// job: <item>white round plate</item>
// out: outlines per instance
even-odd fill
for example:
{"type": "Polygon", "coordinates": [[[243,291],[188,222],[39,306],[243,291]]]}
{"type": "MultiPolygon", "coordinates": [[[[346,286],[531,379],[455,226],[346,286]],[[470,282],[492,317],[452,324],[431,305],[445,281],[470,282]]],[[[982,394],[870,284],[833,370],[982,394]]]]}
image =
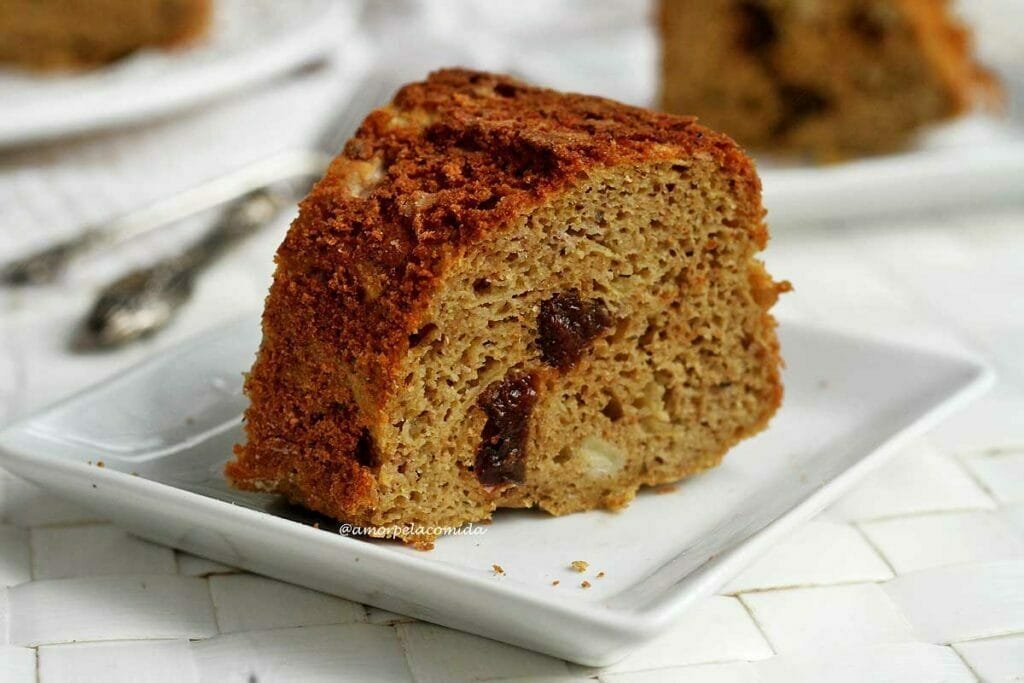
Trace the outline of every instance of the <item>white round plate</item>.
{"type": "Polygon", "coordinates": [[[341,43],[354,27],[362,3],[356,0],[288,0],[214,0],[214,19],[209,33],[202,41],[181,50],[144,50],[101,69],[74,74],[42,75],[11,69],[0,69],[0,100],[3,104],[3,114],[0,118],[0,148],[129,123],[164,115],[227,95],[321,57],[341,43]]]}

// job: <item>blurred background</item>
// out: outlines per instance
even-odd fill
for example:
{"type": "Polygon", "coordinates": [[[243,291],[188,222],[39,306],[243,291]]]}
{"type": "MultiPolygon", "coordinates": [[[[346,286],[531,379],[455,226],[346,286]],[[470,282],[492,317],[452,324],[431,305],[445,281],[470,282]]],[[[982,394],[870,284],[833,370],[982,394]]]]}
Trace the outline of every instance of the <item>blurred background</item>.
{"type": "MultiPolygon", "coordinates": [[[[508,72],[541,85],[602,95],[649,107],[657,101],[660,52],[655,3],[644,0],[519,0],[513,3],[472,0],[300,0],[212,0],[208,28],[173,49],[122,47],[125,56],[84,69],[3,67],[0,74],[0,262],[21,257],[280,153],[312,147],[351,101],[367,106],[364,77],[376,73],[383,82],[419,79],[435,67],[457,65],[508,72]]],[[[956,295],[926,305],[878,285],[857,288],[854,282],[892,282],[891,269],[906,266],[913,231],[896,233],[894,227],[941,216],[946,228],[970,215],[1000,215],[1016,229],[1006,211],[1024,204],[1024,128],[1019,117],[1024,90],[1023,3],[1013,0],[973,0],[955,5],[975,33],[977,57],[997,72],[1007,92],[1004,110],[974,113],[927,131],[899,152],[826,164],[758,157],[775,242],[766,256],[776,275],[793,280],[798,292],[782,302],[782,314],[810,319],[825,312],[860,331],[944,346],[978,346],[978,334],[954,335],[947,320],[933,330],[912,321],[939,313],[957,320],[956,295]],[[869,241],[900,235],[898,245],[880,244],[872,258],[830,263],[854,222],[869,241]],[[838,315],[848,303],[869,318],[838,315]],[[884,278],[865,274],[873,257],[884,278]],[[892,318],[893,328],[881,327],[870,315],[892,318]]],[[[0,288],[0,423],[5,423],[226,318],[258,310],[270,279],[272,255],[293,213],[287,207],[249,239],[241,240],[196,280],[195,291],[165,331],[108,353],[72,351],[75,334],[102,289],[125,273],[179,252],[200,237],[218,214],[209,210],[114,245],[102,245],[73,260],[53,283],[0,288]]],[[[940,239],[941,267],[978,265],[940,239]]],[[[20,3],[10,0],[0,12],[0,30],[17,22],[20,3]]],[[[991,284],[994,291],[1024,293],[1018,276],[991,284]]],[[[909,269],[925,292],[937,292],[923,267],[909,269]]],[[[1021,321],[1019,303],[1010,299],[1004,308],[1005,320],[1021,321]]],[[[195,7],[195,0],[179,0],[177,22],[195,7]]],[[[97,57],[79,44],[72,58],[97,57]]],[[[967,241],[985,243],[975,231],[967,241]]]]}

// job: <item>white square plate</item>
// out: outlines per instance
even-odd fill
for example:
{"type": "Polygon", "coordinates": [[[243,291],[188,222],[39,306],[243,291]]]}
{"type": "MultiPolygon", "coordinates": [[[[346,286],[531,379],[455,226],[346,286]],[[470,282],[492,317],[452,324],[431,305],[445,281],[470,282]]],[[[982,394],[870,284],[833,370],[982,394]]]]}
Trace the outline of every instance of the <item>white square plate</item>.
{"type": "Polygon", "coordinates": [[[394,543],[367,541],[338,535],[336,526],[287,506],[271,496],[230,491],[220,474],[233,444],[242,437],[239,418],[245,404],[240,385],[260,339],[257,322],[252,317],[216,330],[1,432],[0,462],[11,471],[89,507],[138,535],[250,570],[412,616],[591,665],[608,665],[660,631],[698,598],[718,588],[791,527],[815,513],[908,439],[981,392],[992,381],[989,371],[975,363],[791,325],[782,325],[786,391],[784,406],[767,431],[735,448],[719,468],[688,480],[670,493],[644,492],[621,513],[594,512],[555,518],[529,511],[501,511],[483,535],[440,538],[433,552],[419,552],[394,543]],[[591,569],[585,577],[568,569],[572,560],[587,560],[591,569]],[[579,582],[589,576],[592,588],[583,590],[579,582]]]}

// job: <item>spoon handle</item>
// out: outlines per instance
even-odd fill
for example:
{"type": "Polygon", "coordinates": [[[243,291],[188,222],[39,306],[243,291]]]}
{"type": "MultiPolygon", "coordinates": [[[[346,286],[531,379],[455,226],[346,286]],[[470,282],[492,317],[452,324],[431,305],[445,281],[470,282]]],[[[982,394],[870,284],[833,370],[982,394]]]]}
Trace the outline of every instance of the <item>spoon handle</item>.
{"type": "Polygon", "coordinates": [[[149,266],[131,271],[103,288],[72,341],[72,348],[79,351],[116,348],[152,334],[164,328],[191,296],[197,276],[233,245],[256,232],[283,209],[296,203],[306,190],[278,185],[264,186],[251,191],[228,206],[214,225],[196,242],[184,250],[149,266]]]}

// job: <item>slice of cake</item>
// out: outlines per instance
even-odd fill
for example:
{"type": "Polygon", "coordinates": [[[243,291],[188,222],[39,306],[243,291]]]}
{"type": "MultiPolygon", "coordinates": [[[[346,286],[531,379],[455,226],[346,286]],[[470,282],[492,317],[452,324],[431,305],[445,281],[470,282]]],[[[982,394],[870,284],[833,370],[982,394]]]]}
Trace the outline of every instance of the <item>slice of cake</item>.
{"type": "Polygon", "coordinates": [[[755,257],[767,240],[759,181],[751,161],[732,141],[685,118],[660,114],[593,97],[555,92],[486,73],[447,69],[400,90],[391,105],[373,112],[304,202],[276,256],[277,268],[263,316],[263,342],[247,382],[247,440],[226,472],[237,487],[278,493],[327,515],[390,535],[393,524],[405,541],[428,542],[442,528],[488,519],[496,508],[535,506],[554,514],[627,505],[640,486],[672,482],[717,464],[731,445],[763,428],[781,401],[779,350],[769,309],[783,286],[773,282],[755,257]]]}
{"type": "Polygon", "coordinates": [[[90,68],[111,62],[144,47],[176,47],[192,41],[205,31],[210,21],[211,0],[3,0],[0,4],[0,62],[41,70],[90,68]]]}
{"type": "Polygon", "coordinates": [[[736,138],[743,145],[765,150],[806,153],[825,159],[894,150],[904,144],[920,126],[952,117],[966,110],[982,94],[997,91],[993,78],[971,59],[968,31],[952,16],[946,0],[661,0],[660,19],[663,47],[661,105],[666,111],[697,115],[700,120],[736,138]]]}

